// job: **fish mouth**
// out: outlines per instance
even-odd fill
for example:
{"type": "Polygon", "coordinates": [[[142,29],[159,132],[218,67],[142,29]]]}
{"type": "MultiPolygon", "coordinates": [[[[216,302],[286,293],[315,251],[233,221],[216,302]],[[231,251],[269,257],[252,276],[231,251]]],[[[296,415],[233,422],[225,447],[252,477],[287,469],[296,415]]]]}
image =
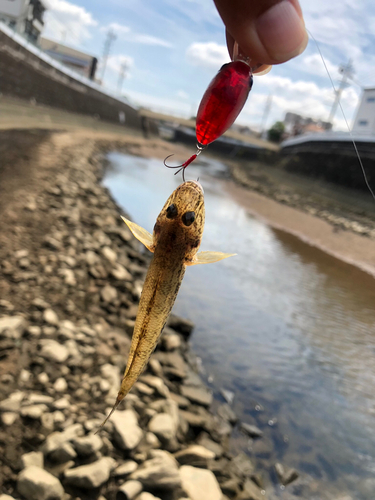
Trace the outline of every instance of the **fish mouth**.
{"type": "Polygon", "coordinates": [[[199,182],[200,181],[191,180],[187,182],[189,182],[189,183],[193,184],[193,185],[197,190],[201,192],[201,194],[204,194],[204,190],[202,186],[199,182]]]}

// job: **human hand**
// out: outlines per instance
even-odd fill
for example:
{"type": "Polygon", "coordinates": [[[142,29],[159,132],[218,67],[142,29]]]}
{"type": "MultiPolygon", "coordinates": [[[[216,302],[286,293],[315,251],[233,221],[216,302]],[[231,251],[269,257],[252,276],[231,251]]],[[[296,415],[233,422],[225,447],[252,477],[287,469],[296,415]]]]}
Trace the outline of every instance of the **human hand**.
{"type": "Polygon", "coordinates": [[[227,43],[229,54],[233,56],[233,47],[235,40],[240,48],[240,53],[250,58],[252,68],[261,65],[254,73],[259,73],[271,65],[285,62],[303,52],[308,42],[308,37],[305,27],[302,12],[298,0],[214,0],[219,13],[226,27],[227,43]]]}

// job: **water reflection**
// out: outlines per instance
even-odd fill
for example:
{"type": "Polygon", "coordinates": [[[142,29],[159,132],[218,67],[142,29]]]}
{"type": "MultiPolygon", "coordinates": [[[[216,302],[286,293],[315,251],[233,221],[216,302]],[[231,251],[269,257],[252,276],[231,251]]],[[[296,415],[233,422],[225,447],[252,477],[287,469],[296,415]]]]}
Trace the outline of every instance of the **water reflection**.
{"type": "MultiPolygon", "coordinates": [[[[259,450],[255,444],[250,450],[269,470],[277,458],[316,479],[345,490],[357,491],[360,478],[372,470],[375,462],[374,406],[375,368],[375,281],[362,272],[281,231],[272,229],[252,216],[235,200],[226,193],[224,182],[207,174],[206,171],[223,174],[223,164],[206,160],[205,168],[198,164],[190,169],[188,177],[200,178],[205,190],[206,212],[206,226],[201,249],[234,252],[239,255],[218,264],[188,268],[175,308],[176,312],[193,320],[197,326],[192,339],[193,347],[202,358],[204,367],[214,378],[213,388],[218,396],[220,386],[236,392],[234,409],[244,420],[257,423],[265,430],[264,447],[269,443],[269,451],[259,450]],[[267,424],[272,417],[276,420],[272,427],[267,424]]],[[[114,168],[106,177],[105,182],[118,202],[123,205],[137,223],[151,230],[156,217],[168,196],[180,181],[162,167],[160,161],[114,154],[108,157],[114,168]]],[[[244,441],[235,435],[233,443],[242,447],[244,441]]]]}

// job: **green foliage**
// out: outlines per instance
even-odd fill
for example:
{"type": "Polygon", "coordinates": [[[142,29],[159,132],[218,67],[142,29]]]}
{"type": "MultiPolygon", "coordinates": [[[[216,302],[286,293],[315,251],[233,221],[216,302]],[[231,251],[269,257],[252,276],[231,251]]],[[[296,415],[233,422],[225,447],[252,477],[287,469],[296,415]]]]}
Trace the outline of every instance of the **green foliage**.
{"type": "Polygon", "coordinates": [[[285,129],[284,123],[280,121],[277,121],[268,131],[268,139],[273,142],[277,142],[277,143],[281,142],[285,129]]]}

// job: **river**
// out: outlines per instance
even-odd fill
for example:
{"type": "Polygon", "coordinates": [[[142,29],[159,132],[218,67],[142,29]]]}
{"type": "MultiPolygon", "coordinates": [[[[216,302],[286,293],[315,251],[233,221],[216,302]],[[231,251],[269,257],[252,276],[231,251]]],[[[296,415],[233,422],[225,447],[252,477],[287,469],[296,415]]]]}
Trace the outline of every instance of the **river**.
{"type": "MultiPolygon", "coordinates": [[[[193,320],[196,326],[191,339],[192,348],[202,360],[203,376],[211,387],[218,401],[222,401],[221,388],[234,392],[233,408],[242,421],[256,424],[264,430],[264,439],[248,443],[238,430],[234,432],[232,447],[236,450],[246,450],[266,473],[266,481],[276,484],[272,465],[277,461],[297,469],[302,475],[293,491],[301,498],[316,499],[374,500],[375,496],[375,322],[375,280],[356,268],[340,261],[282,231],[273,229],[251,214],[227,192],[226,165],[206,158],[188,169],[187,178],[199,178],[205,190],[206,222],[201,249],[236,253],[236,256],[219,263],[188,268],[174,310],[178,314],[193,320]]],[[[164,202],[181,181],[180,174],[176,177],[157,160],[116,153],[108,155],[110,165],[104,181],[114,197],[135,222],[151,231],[164,202]]],[[[275,495],[283,497],[284,492],[275,486],[275,495]]]]}

